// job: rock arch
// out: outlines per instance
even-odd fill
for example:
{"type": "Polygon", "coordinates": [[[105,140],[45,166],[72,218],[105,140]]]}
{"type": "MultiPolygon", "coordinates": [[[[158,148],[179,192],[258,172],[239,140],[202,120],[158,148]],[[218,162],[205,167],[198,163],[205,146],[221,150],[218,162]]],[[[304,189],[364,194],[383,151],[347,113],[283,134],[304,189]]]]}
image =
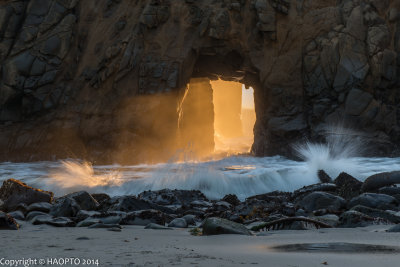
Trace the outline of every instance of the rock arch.
{"type": "Polygon", "coordinates": [[[209,77],[216,75],[225,79],[238,79],[255,88],[257,120],[255,128],[255,140],[252,151],[258,156],[279,154],[292,156],[290,144],[303,140],[321,140],[324,127],[336,121],[345,121],[373,141],[372,154],[398,155],[400,128],[398,64],[400,28],[400,1],[350,0],[336,1],[252,0],[196,1],[186,0],[100,1],[58,0],[5,0],[0,3],[0,147],[2,160],[47,159],[72,156],[104,161],[123,160],[137,162],[147,158],[156,158],[160,151],[168,151],[172,146],[178,118],[177,111],[182,92],[192,76],[209,77]],[[161,127],[159,122],[171,120],[171,127],[161,127]]]}

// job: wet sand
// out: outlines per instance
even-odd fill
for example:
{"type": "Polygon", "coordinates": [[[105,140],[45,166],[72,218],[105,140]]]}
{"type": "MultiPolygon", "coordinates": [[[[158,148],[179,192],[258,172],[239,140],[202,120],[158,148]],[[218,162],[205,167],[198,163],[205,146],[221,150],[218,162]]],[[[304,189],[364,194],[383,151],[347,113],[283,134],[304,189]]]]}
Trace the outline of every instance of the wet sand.
{"type": "MultiPolygon", "coordinates": [[[[287,267],[302,266],[338,266],[342,267],[349,266],[399,266],[400,254],[391,252],[380,253],[372,251],[364,252],[357,251],[335,252],[326,252],[319,250],[312,250],[289,252],[279,252],[271,247],[279,245],[311,243],[334,243],[338,242],[381,245],[400,247],[400,233],[387,233],[383,231],[390,226],[377,226],[353,229],[328,229],[301,231],[278,231],[266,232],[264,236],[245,236],[231,235],[209,236],[192,236],[187,229],[163,230],[148,230],[138,226],[126,226],[118,233],[106,229],[70,228],[57,228],[49,226],[33,226],[26,222],[19,231],[0,231],[0,259],[42,259],[67,258],[71,257],[78,258],[83,266],[82,262],[86,259],[98,260],[100,266],[274,266],[283,266],[287,267]]],[[[76,265],[62,265],[66,266],[78,266],[76,265]]],[[[57,266],[49,264],[45,266],[57,266]]]]}

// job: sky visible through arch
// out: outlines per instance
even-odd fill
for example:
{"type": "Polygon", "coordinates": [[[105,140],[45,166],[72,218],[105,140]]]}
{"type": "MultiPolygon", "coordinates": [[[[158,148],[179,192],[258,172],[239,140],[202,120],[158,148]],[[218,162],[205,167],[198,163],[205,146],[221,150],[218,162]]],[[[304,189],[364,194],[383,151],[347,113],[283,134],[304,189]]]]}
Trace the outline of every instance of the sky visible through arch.
{"type": "Polygon", "coordinates": [[[247,109],[254,109],[254,89],[251,87],[248,89],[247,90],[243,84],[242,89],[242,108],[247,109]]]}

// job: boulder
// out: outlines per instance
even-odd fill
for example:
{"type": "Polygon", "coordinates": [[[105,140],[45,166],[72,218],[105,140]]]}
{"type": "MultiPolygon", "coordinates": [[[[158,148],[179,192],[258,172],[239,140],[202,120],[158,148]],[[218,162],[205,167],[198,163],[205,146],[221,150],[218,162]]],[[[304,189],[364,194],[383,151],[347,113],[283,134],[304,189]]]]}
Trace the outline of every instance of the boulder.
{"type": "Polygon", "coordinates": [[[31,187],[20,181],[14,179],[10,179],[5,181],[0,189],[0,199],[3,200],[3,207],[5,211],[11,211],[15,210],[20,203],[23,203],[27,205],[34,203],[40,202],[44,202],[51,203],[53,199],[53,192],[45,191],[31,187]]]}
{"type": "Polygon", "coordinates": [[[374,218],[381,218],[389,221],[393,223],[400,223],[400,216],[398,216],[390,212],[385,211],[368,207],[360,205],[358,205],[356,206],[351,208],[351,210],[354,210],[362,213],[374,218]]]}
{"type": "Polygon", "coordinates": [[[47,213],[39,211],[31,211],[33,212],[29,212],[26,216],[26,220],[28,221],[32,221],[36,216],[47,215],[48,215],[47,213]]]}
{"type": "Polygon", "coordinates": [[[188,226],[188,225],[185,219],[181,218],[177,218],[173,220],[168,224],[168,227],[181,228],[187,228],[188,226]]]}
{"type": "Polygon", "coordinates": [[[191,202],[196,200],[203,201],[208,201],[204,194],[197,190],[176,190],[164,189],[157,191],[145,191],[138,195],[138,198],[153,203],[160,205],[181,205],[188,206],[191,202]]]}
{"type": "Polygon", "coordinates": [[[343,172],[339,174],[339,176],[334,180],[334,184],[336,184],[338,188],[337,189],[337,194],[346,199],[350,199],[360,194],[361,187],[363,183],[358,180],[350,175],[344,172],[343,172]]]}
{"type": "Polygon", "coordinates": [[[133,196],[121,196],[117,197],[114,197],[110,199],[110,200],[103,203],[101,209],[104,211],[120,211],[129,212],[133,211],[144,210],[153,209],[156,205],[142,199],[139,199],[133,196]]]}
{"type": "Polygon", "coordinates": [[[100,219],[99,218],[95,218],[89,217],[85,219],[84,220],[79,222],[76,226],[77,227],[88,227],[95,224],[101,223],[100,219]]]}
{"type": "Polygon", "coordinates": [[[61,198],[56,201],[56,204],[53,205],[50,211],[50,214],[56,217],[75,217],[78,212],[79,212],[80,208],[79,206],[74,199],[66,197],[67,198],[61,198]]]}
{"type": "Polygon", "coordinates": [[[77,220],[80,221],[84,220],[89,217],[95,217],[100,215],[101,213],[97,211],[92,211],[80,210],[76,215],[77,220]]]}
{"type": "Polygon", "coordinates": [[[186,221],[187,225],[196,225],[196,223],[195,216],[190,214],[188,214],[182,217],[185,221],[186,221]]]}
{"type": "Polygon", "coordinates": [[[167,189],[163,189],[165,190],[155,191],[145,191],[138,195],[138,198],[141,199],[160,205],[181,205],[182,203],[178,198],[174,192],[173,190],[167,189]]]}
{"type": "Polygon", "coordinates": [[[48,222],[46,223],[49,225],[57,227],[75,227],[76,223],[69,218],[65,217],[56,217],[58,218],[54,218],[48,222]]]}
{"type": "Polygon", "coordinates": [[[80,191],[78,192],[72,193],[65,196],[62,198],[70,198],[74,200],[79,207],[79,209],[91,211],[89,210],[95,210],[98,208],[99,204],[88,192],[84,191],[80,191]]]}
{"type": "Polygon", "coordinates": [[[392,196],[400,195],[400,187],[383,187],[378,190],[378,193],[383,194],[389,195],[392,196]]]}
{"type": "Polygon", "coordinates": [[[332,183],[332,178],[323,170],[319,170],[317,174],[319,179],[321,182],[322,183],[332,183]]]}
{"type": "Polygon", "coordinates": [[[362,187],[362,191],[367,192],[371,192],[379,189],[380,188],[396,184],[400,184],[400,171],[396,171],[392,172],[389,172],[379,173],[371,176],[366,179],[362,187]]]}
{"type": "Polygon", "coordinates": [[[39,203],[34,203],[28,206],[27,211],[27,212],[36,211],[41,211],[47,213],[51,210],[52,206],[52,204],[45,202],[37,202],[39,203]]]}
{"type": "Polygon", "coordinates": [[[399,202],[393,197],[388,195],[383,194],[369,193],[363,193],[363,194],[350,200],[348,207],[351,208],[357,205],[360,205],[372,208],[385,210],[387,209],[395,210],[399,202]]]}
{"type": "Polygon", "coordinates": [[[226,202],[234,206],[239,205],[241,203],[237,196],[233,194],[227,194],[229,195],[225,195],[221,200],[226,202]]]}
{"type": "Polygon", "coordinates": [[[120,216],[109,216],[107,217],[99,218],[101,223],[106,224],[120,224],[120,223],[122,219],[122,217],[120,216]]]}
{"type": "Polygon", "coordinates": [[[52,221],[53,220],[53,216],[52,216],[48,214],[41,214],[43,215],[38,215],[34,217],[30,220],[33,225],[48,224],[48,222],[52,221]]]}
{"type": "Polygon", "coordinates": [[[338,187],[334,184],[330,183],[323,183],[321,184],[315,184],[307,186],[304,187],[294,191],[293,196],[296,198],[302,196],[302,195],[317,191],[328,192],[332,192],[336,190],[337,188],[338,187]]]}
{"type": "Polygon", "coordinates": [[[28,207],[25,203],[21,203],[16,207],[15,211],[16,210],[23,212],[25,215],[28,211],[28,207]]]}
{"type": "Polygon", "coordinates": [[[324,192],[312,192],[306,196],[298,203],[300,207],[301,207],[307,211],[311,212],[317,210],[324,209],[332,211],[336,211],[340,210],[345,207],[346,203],[346,202],[343,198],[324,192]]]}
{"type": "Polygon", "coordinates": [[[280,201],[284,199],[287,199],[291,197],[292,193],[280,191],[272,191],[272,192],[256,195],[248,197],[245,201],[250,200],[256,199],[257,200],[272,201],[276,201],[278,198],[278,201],[280,201]]]}
{"type": "Polygon", "coordinates": [[[383,220],[376,219],[357,211],[351,210],[345,212],[341,214],[340,218],[339,227],[347,228],[364,227],[371,225],[378,224],[381,222],[383,223],[383,220]]]}
{"type": "Polygon", "coordinates": [[[99,204],[103,204],[102,203],[107,201],[111,199],[112,198],[108,195],[104,193],[100,193],[98,194],[91,194],[91,195],[99,204]]]}
{"type": "Polygon", "coordinates": [[[214,202],[212,208],[213,211],[226,211],[231,209],[232,207],[230,203],[223,201],[216,201],[218,202],[214,202]]]}
{"type": "Polygon", "coordinates": [[[18,210],[16,211],[14,211],[9,213],[7,213],[15,219],[20,220],[25,220],[25,218],[24,213],[18,210]]]}
{"type": "Polygon", "coordinates": [[[295,216],[300,217],[307,217],[307,212],[303,209],[299,208],[295,213],[295,216]]]}
{"type": "Polygon", "coordinates": [[[204,209],[203,210],[213,207],[212,206],[214,205],[211,202],[202,200],[197,200],[190,202],[190,205],[188,205],[192,208],[204,209]]]}
{"type": "Polygon", "coordinates": [[[386,231],[388,232],[392,232],[399,233],[400,231],[400,224],[396,224],[398,225],[395,225],[391,227],[386,231]]]}
{"type": "Polygon", "coordinates": [[[11,215],[5,213],[0,211],[0,230],[17,230],[19,229],[19,225],[11,215]]]}
{"type": "Polygon", "coordinates": [[[336,227],[339,223],[339,216],[332,214],[326,214],[326,215],[311,217],[310,218],[324,223],[333,226],[331,227],[336,227]]]}
{"type": "Polygon", "coordinates": [[[251,235],[251,233],[244,225],[230,221],[225,219],[213,217],[206,219],[203,224],[203,235],[211,235],[230,234],[247,235],[251,235]]]}
{"type": "Polygon", "coordinates": [[[160,211],[156,210],[150,210],[144,210],[131,212],[127,213],[126,217],[122,219],[121,224],[124,225],[142,225],[144,226],[149,224],[150,223],[154,223],[164,225],[166,220],[166,217],[164,213],[160,211]]]}

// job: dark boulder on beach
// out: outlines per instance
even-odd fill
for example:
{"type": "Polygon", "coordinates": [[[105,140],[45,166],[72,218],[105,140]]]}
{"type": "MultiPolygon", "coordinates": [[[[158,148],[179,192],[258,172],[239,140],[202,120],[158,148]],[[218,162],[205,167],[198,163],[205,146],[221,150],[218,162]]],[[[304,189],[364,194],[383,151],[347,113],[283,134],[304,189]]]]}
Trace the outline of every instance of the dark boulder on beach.
{"type": "MultiPolygon", "coordinates": [[[[20,203],[20,205],[19,203],[15,209],[16,210],[23,212],[25,215],[28,211],[28,206],[24,203],[20,203]]],[[[41,203],[43,202],[38,202],[41,203]]]]}
{"type": "Polygon", "coordinates": [[[319,179],[321,182],[322,183],[332,183],[332,178],[323,170],[319,170],[317,174],[319,179]]]}
{"type": "Polygon", "coordinates": [[[88,192],[84,191],[78,191],[80,192],[75,192],[67,195],[61,198],[69,198],[75,200],[76,203],[79,207],[79,209],[90,211],[91,210],[95,210],[98,208],[99,204],[88,192]]]}
{"type": "Polygon", "coordinates": [[[32,222],[33,219],[38,216],[44,215],[48,215],[47,213],[39,211],[31,211],[33,212],[29,212],[26,216],[26,218],[25,216],[26,221],[28,221],[32,222]]]}
{"type": "Polygon", "coordinates": [[[88,227],[95,224],[100,223],[101,223],[100,219],[96,218],[89,217],[83,220],[78,223],[77,223],[76,227],[88,227]]]}
{"type": "Polygon", "coordinates": [[[372,208],[384,210],[396,210],[399,203],[398,202],[394,197],[387,195],[383,194],[369,193],[364,193],[354,198],[349,202],[348,207],[351,208],[357,205],[361,205],[372,208]]]}
{"type": "Polygon", "coordinates": [[[293,196],[294,198],[298,198],[303,196],[303,195],[318,191],[321,192],[334,192],[337,188],[338,187],[334,184],[330,183],[322,183],[318,184],[315,184],[307,186],[305,186],[299,189],[294,191],[293,196]]]}
{"type": "Polygon", "coordinates": [[[396,171],[392,172],[389,172],[379,173],[371,176],[366,179],[362,187],[362,191],[365,192],[373,192],[383,187],[390,186],[396,184],[400,184],[400,171],[396,171]]]}
{"type": "Polygon", "coordinates": [[[240,204],[241,203],[237,196],[233,194],[227,194],[229,195],[225,195],[221,200],[226,202],[234,206],[236,206],[240,204]]]}
{"type": "Polygon", "coordinates": [[[0,211],[0,230],[17,230],[19,229],[19,225],[11,215],[7,214],[4,212],[0,211]]]}
{"type": "Polygon", "coordinates": [[[389,195],[394,197],[400,204],[400,187],[391,186],[389,187],[384,187],[379,189],[377,193],[389,195]]]}
{"type": "Polygon", "coordinates": [[[354,197],[359,195],[363,183],[358,180],[352,176],[344,172],[343,172],[339,174],[339,176],[334,180],[334,184],[336,184],[337,188],[337,194],[345,199],[349,200],[350,199],[354,197]]]}
{"type": "Polygon", "coordinates": [[[246,199],[246,201],[258,200],[270,202],[287,202],[292,197],[292,193],[279,191],[275,191],[267,193],[251,196],[246,199]]]}
{"type": "Polygon", "coordinates": [[[86,191],[78,191],[80,192],[75,192],[64,196],[57,199],[55,204],[51,207],[50,214],[56,217],[75,217],[80,210],[91,211],[95,210],[99,207],[99,203],[86,191]]]}
{"type": "Polygon", "coordinates": [[[79,212],[80,208],[79,206],[74,199],[66,197],[67,198],[62,198],[58,199],[51,209],[50,214],[56,217],[75,217],[78,212],[79,212]]]}
{"type": "Polygon", "coordinates": [[[44,214],[46,215],[39,215],[33,218],[31,222],[34,225],[38,225],[45,224],[57,227],[73,227],[77,224],[74,221],[69,218],[65,217],[58,217],[54,218],[54,217],[48,214],[44,214]]]}
{"type": "Polygon", "coordinates": [[[382,219],[372,217],[362,213],[354,210],[350,210],[345,212],[341,214],[338,227],[347,228],[364,227],[377,224],[386,224],[387,222],[382,219]]]}
{"type": "Polygon", "coordinates": [[[219,218],[214,217],[206,219],[203,223],[203,235],[211,235],[230,234],[247,235],[251,235],[251,233],[244,225],[220,218],[219,218]]]}
{"type": "Polygon", "coordinates": [[[154,203],[160,205],[182,205],[181,201],[180,201],[176,195],[173,190],[167,189],[163,189],[165,190],[153,191],[145,191],[139,194],[138,197],[139,199],[154,203]]]}
{"type": "Polygon", "coordinates": [[[107,201],[111,199],[111,198],[108,194],[102,193],[99,193],[95,194],[91,194],[92,197],[101,205],[102,203],[107,201]]]}
{"type": "Polygon", "coordinates": [[[356,206],[351,208],[351,210],[354,210],[375,218],[381,218],[389,221],[393,223],[400,223],[400,216],[398,216],[390,212],[378,209],[376,209],[360,205],[358,205],[356,206]]]}
{"type": "Polygon", "coordinates": [[[343,209],[346,205],[346,201],[342,198],[338,196],[325,192],[313,192],[302,198],[302,200],[297,204],[301,207],[310,212],[313,211],[324,209],[333,211],[337,211],[343,209]]]}
{"type": "Polygon", "coordinates": [[[168,227],[179,228],[187,228],[188,226],[188,225],[185,219],[181,218],[177,218],[173,220],[168,224],[168,227]]]}
{"type": "Polygon", "coordinates": [[[180,190],[162,189],[164,190],[152,191],[144,191],[138,195],[138,199],[145,200],[153,203],[159,205],[177,205],[188,206],[194,201],[209,201],[202,192],[198,190],[180,190]]]}
{"type": "Polygon", "coordinates": [[[400,187],[383,187],[378,190],[378,193],[392,196],[396,197],[394,196],[400,195],[400,187]]]}
{"type": "Polygon", "coordinates": [[[145,226],[149,224],[149,223],[153,223],[163,225],[165,224],[167,220],[167,215],[162,212],[158,210],[149,209],[147,210],[143,210],[135,211],[127,213],[125,217],[121,220],[120,224],[123,225],[141,225],[145,226]]]}
{"type": "Polygon", "coordinates": [[[121,211],[128,212],[144,210],[149,210],[151,209],[158,210],[169,213],[173,213],[174,211],[172,209],[141,199],[134,196],[117,196],[119,197],[114,197],[107,201],[103,202],[99,209],[101,211],[121,211]]]}
{"type": "Polygon", "coordinates": [[[398,233],[400,232],[400,224],[396,224],[398,225],[393,226],[387,230],[387,232],[391,232],[398,233]]]}
{"type": "Polygon", "coordinates": [[[18,180],[12,179],[4,181],[2,186],[0,189],[0,199],[4,202],[2,206],[3,206],[3,210],[7,211],[11,211],[16,210],[18,206],[22,203],[26,205],[31,205],[29,204],[40,202],[44,202],[51,203],[53,199],[53,192],[45,191],[31,187],[22,182],[18,180]]]}
{"type": "Polygon", "coordinates": [[[101,213],[97,211],[91,211],[81,210],[77,213],[76,217],[78,221],[80,221],[84,220],[89,217],[95,217],[99,215],[101,215],[101,213]]]}
{"type": "Polygon", "coordinates": [[[28,212],[35,211],[39,211],[46,212],[46,213],[50,212],[51,208],[52,208],[52,204],[45,202],[37,202],[39,203],[34,203],[28,206],[27,211],[28,212]]]}
{"type": "Polygon", "coordinates": [[[111,216],[99,218],[101,223],[108,224],[121,224],[119,223],[123,220],[122,219],[127,215],[125,214],[121,216],[115,215],[116,216],[111,216]]]}
{"type": "Polygon", "coordinates": [[[40,214],[42,215],[38,215],[34,217],[29,221],[34,225],[46,224],[51,221],[54,217],[48,214],[40,214]]]}
{"type": "Polygon", "coordinates": [[[18,210],[15,211],[7,213],[15,219],[18,220],[25,220],[25,216],[23,212],[18,210]]]}
{"type": "Polygon", "coordinates": [[[188,214],[188,215],[183,216],[182,218],[186,221],[187,225],[196,225],[196,216],[188,214]]]}

